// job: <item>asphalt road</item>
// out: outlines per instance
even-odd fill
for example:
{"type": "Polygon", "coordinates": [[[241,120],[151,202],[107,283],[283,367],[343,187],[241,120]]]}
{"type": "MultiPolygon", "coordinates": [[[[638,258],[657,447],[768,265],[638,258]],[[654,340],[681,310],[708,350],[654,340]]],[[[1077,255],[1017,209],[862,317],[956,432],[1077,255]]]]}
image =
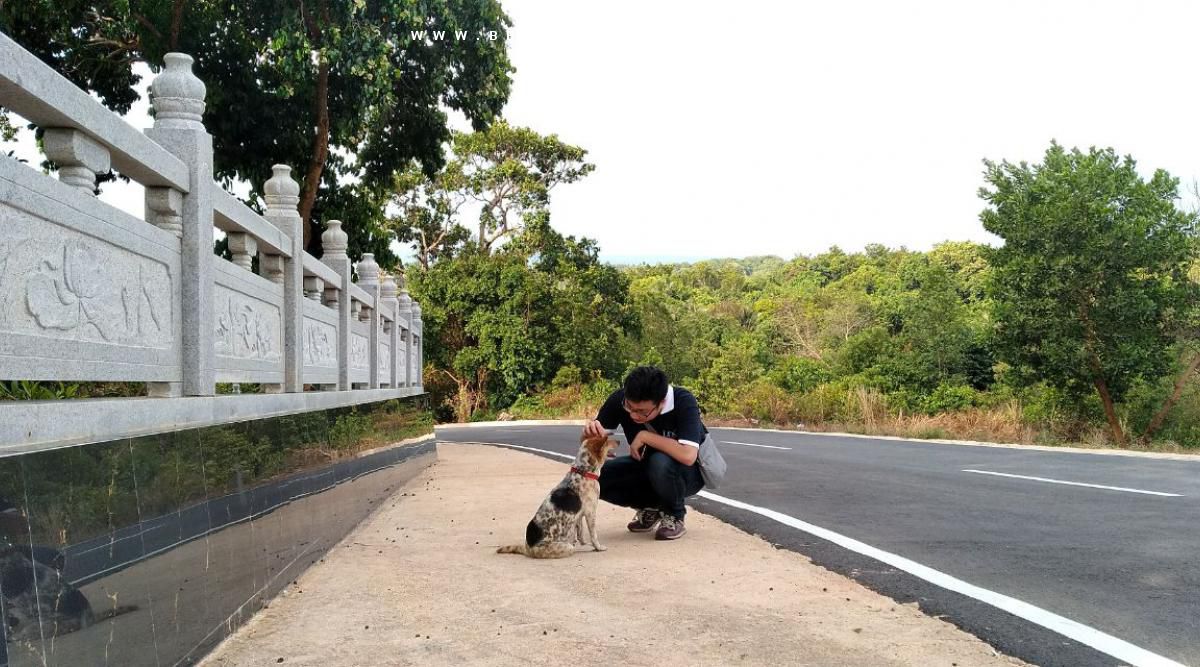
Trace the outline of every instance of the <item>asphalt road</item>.
{"type": "MultiPolygon", "coordinates": [[[[1006,653],[1043,665],[1184,664],[1200,667],[1200,458],[1194,461],[733,429],[712,429],[730,470],[719,496],[780,513],[932,569],[937,573],[1038,608],[1020,618],[972,595],[955,592],[915,575],[913,566],[896,567],[866,553],[711,497],[695,499],[694,505],[783,547],[793,549],[902,602],[917,601],[927,613],[943,616],[1006,653]],[[1086,638],[1076,641],[1060,634],[1063,620],[1086,638]]],[[[573,455],[577,447],[579,426],[438,427],[439,440],[504,443],[573,455]]]]}

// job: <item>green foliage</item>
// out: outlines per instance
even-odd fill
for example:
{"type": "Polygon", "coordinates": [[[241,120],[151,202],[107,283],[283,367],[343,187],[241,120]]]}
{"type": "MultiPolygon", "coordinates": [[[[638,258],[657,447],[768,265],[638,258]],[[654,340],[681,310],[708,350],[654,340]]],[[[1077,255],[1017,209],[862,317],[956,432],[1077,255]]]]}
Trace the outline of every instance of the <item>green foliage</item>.
{"type": "Polygon", "coordinates": [[[795,393],[802,393],[811,390],[817,386],[833,379],[833,373],[828,367],[817,361],[809,358],[789,356],[781,357],[768,374],[769,379],[776,385],[787,391],[795,393]]]}
{"type": "Polygon", "coordinates": [[[480,206],[480,218],[474,226],[474,248],[489,253],[501,240],[509,238],[527,225],[546,225],[551,191],[557,185],[578,181],[594,170],[595,166],[585,161],[587,150],[563,142],[555,135],[543,136],[528,128],[512,126],[500,120],[484,130],[471,133],[454,132],[452,139],[453,158],[442,171],[432,175],[412,169],[395,179],[393,200],[401,213],[388,221],[398,240],[411,243],[419,262],[426,268],[440,257],[448,257],[460,251],[472,235],[457,217],[459,209],[470,200],[480,206]]]}
{"type": "Polygon", "coordinates": [[[726,399],[731,401],[730,412],[749,419],[779,425],[788,425],[797,411],[795,395],[762,377],[750,383],[744,390],[726,399]]]}
{"type": "Polygon", "coordinates": [[[1004,239],[1004,245],[988,252],[992,271],[989,286],[995,305],[995,348],[999,358],[1011,365],[1014,377],[1025,382],[1044,381],[1075,400],[1095,390],[1100,396],[1116,440],[1124,440],[1114,407],[1138,381],[1160,377],[1170,368],[1172,342],[1195,321],[1198,286],[1187,277],[1195,252],[1196,217],[1176,208],[1178,181],[1161,169],[1143,181],[1131,157],[1119,158],[1112,149],[1066,150],[1054,143],[1039,165],[986,162],[985,178],[990,186],[979,191],[989,207],[980,216],[986,229],[1004,239]]]}
{"type": "Polygon", "coordinates": [[[350,412],[337,416],[329,431],[329,438],[330,446],[336,450],[346,450],[358,444],[363,437],[368,433],[371,427],[371,420],[367,415],[359,414],[356,409],[350,412]]]}
{"type": "Polygon", "coordinates": [[[981,400],[977,391],[969,386],[944,383],[939,386],[924,399],[922,407],[926,413],[931,414],[960,411],[980,404],[981,400]]]}
{"type": "Polygon", "coordinates": [[[560,235],[542,222],[528,225],[519,235],[492,254],[473,249],[449,261],[437,261],[427,272],[414,272],[411,277],[413,294],[422,302],[429,360],[453,381],[441,398],[456,404],[459,417],[464,420],[489,404],[505,407],[532,388],[545,387],[563,367],[596,370],[613,377],[626,365],[612,354],[620,339],[636,329],[636,316],[627,303],[628,281],[613,268],[599,263],[594,243],[560,235]]]}
{"type": "Polygon", "coordinates": [[[569,364],[558,369],[550,383],[550,390],[560,390],[582,382],[582,376],[579,368],[571,364],[569,364]]]}
{"type": "Polygon", "coordinates": [[[754,357],[754,353],[747,338],[741,338],[730,342],[722,348],[710,366],[702,371],[694,387],[698,400],[703,410],[728,410],[733,407],[737,398],[756,380],[763,374],[763,370],[754,357]]]}
{"type": "Polygon", "coordinates": [[[77,397],[80,392],[80,386],[76,384],[70,384],[58,382],[15,381],[0,382],[0,400],[52,400],[69,399],[77,397]]]}

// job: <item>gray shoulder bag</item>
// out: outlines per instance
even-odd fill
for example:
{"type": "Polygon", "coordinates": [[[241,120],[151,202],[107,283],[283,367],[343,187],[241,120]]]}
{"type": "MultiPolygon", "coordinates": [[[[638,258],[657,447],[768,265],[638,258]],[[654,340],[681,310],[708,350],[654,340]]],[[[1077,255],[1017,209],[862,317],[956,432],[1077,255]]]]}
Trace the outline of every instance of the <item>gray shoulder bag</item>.
{"type": "Polygon", "coordinates": [[[727,464],[718,449],[712,436],[707,434],[700,444],[698,458],[702,475],[706,488],[717,489],[723,481],[727,468],[727,464]]]}

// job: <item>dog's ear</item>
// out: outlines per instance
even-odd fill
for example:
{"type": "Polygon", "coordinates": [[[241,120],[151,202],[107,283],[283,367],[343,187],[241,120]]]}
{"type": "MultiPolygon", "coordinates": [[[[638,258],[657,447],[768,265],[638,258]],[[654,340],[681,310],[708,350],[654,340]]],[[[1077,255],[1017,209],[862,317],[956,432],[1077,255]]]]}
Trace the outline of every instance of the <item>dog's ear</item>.
{"type": "Polygon", "coordinates": [[[603,463],[604,459],[604,450],[608,439],[606,436],[586,438],[584,445],[593,461],[595,465],[599,465],[603,463]]]}

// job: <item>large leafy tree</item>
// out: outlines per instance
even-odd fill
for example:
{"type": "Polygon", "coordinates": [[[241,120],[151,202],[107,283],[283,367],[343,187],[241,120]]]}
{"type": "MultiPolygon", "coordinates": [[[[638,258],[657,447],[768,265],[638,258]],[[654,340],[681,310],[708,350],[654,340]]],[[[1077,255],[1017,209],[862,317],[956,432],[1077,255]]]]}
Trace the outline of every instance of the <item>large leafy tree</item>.
{"type": "MultiPolygon", "coordinates": [[[[980,215],[985,228],[1004,239],[1004,245],[990,252],[997,352],[1026,380],[1042,380],[1072,396],[1094,391],[1100,398],[1114,440],[1124,442],[1126,437],[1115,407],[1137,379],[1156,380],[1173,366],[1172,349],[1195,316],[1198,289],[1186,275],[1195,251],[1196,218],[1176,208],[1178,182],[1162,169],[1143,180],[1132,157],[1120,157],[1111,149],[1067,150],[1053,142],[1039,165],[985,162],[987,186],[979,194],[989,205],[980,215]]],[[[1142,436],[1148,439],[1178,396],[1178,390],[1164,405],[1142,436]]],[[[1195,359],[1185,365],[1177,389],[1200,362],[1195,359]]]]}
{"type": "Polygon", "coordinates": [[[382,258],[389,258],[382,207],[371,212],[347,208],[346,189],[390,191],[393,177],[415,163],[431,175],[444,165],[443,146],[450,138],[446,108],[462,112],[480,130],[496,119],[509,94],[511,68],[506,51],[509,20],[496,0],[248,0],[231,4],[208,0],[115,0],[99,3],[76,0],[0,2],[0,28],[80,86],[95,92],[114,111],[125,112],[136,98],[133,63],[143,61],[156,65],[168,50],[184,51],[196,57],[196,71],[209,88],[205,124],[214,136],[216,177],[261,182],[274,161],[294,165],[302,182],[301,213],[305,220],[305,242],[312,250],[316,219],[343,217],[354,250],[374,249],[382,258]]]}

